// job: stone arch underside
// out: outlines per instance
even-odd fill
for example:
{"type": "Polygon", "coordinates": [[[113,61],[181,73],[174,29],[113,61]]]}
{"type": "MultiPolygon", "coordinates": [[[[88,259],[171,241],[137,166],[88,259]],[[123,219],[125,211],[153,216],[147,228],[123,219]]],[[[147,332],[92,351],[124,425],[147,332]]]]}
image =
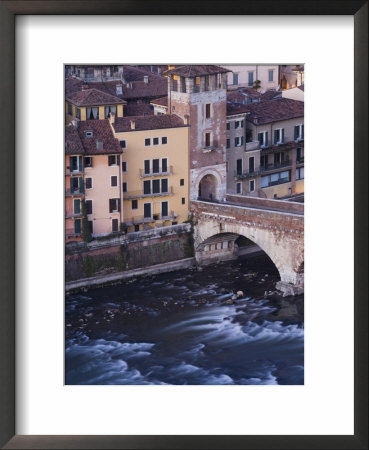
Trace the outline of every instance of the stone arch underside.
{"type": "Polygon", "coordinates": [[[207,239],[221,232],[226,233],[231,233],[243,236],[249,239],[256,244],[265,252],[275,265],[279,273],[282,282],[292,284],[301,284],[301,275],[297,272],[303,260],[303,239],[298,239],[294,233],[290,233],[290,236],[283,235],[277,230],[270,231],[270,230],[258,228],[230,222],[225,222],[221,224],[217,221],[207,220],[203,221],[200,219],[195,229],[195,249],[207,239]]]}
{"type": "Polygon", "coordinates": [[[218,170],[211,168],[205,168],[202,170],[198,171],[194,177],[194,185],[193,187],[195,195],[193,199],[197,200],[200,197],[205,200],[210,201],[218,200],[222,200],[224,196],[224,181],[222,175],[218,170]],[[203,184],[201,191],[201,197],[199,194],[200,186],[202,182],[203,184]],[[212,194],[210,198],[209,196],[210,192],[212,194]]]}

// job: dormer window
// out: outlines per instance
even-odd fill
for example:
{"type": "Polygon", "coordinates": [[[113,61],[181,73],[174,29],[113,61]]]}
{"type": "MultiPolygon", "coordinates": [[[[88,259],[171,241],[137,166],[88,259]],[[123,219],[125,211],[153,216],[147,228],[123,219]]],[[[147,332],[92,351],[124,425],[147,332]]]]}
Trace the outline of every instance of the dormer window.
{"type": "Polygon", "coordinates": [[[110,113],[114,113],[116,116],[116,108],[117,110],[116,106],[105,106],[105,118],[108,118],[110,114],[110,113]]]}
{"type": "Polygon", "coordinates": [[[87,120],[90,120],[99,119],[99,108],[97,107],[87,107],[86,110],[86,116],[87,120]]]}
{"type": "Polygon", "coordinates": [[[96,149],[99,150],[103,150],[103,140],[101,139],[97,139],[96,142],[96,149]]]}
{"type": "Polygon", "coordinates": [[[92,138],[93,136],[93,131],[91,130],[86,131],[84,133],[86,138],[92,138]]]}

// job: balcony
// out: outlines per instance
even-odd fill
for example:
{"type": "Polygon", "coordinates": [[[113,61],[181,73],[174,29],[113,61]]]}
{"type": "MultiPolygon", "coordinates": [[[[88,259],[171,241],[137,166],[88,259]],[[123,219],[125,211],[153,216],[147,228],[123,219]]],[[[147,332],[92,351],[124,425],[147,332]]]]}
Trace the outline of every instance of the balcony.
{"type": "Polygon", "coordinates": [[[79,213],[75,213],[67,212],[65,213],[65,217],[66,219],[75,218],[81,218],[83,215],[81,210],[79,213]]]}
{"type": "Polygon", "coordinates": [[[65,236],[68,237],[75,237],[80,236],[82,235],[82,231],[77,233],[76,233],[74,228],[66,228],[65,231],[65,236]]]}
{"type": "Polygon", "coordinates": [[[169,196],[173,195],[173,186],[169,187],[169,188],[167,192],[149,193],[145,193],[144,194],[142,190],[136,191],[131,191],[124,193],[123,194],[123,198],[124,200],[133,199],[137,199],[151,197],[158,197],[169,196]]]}
{"type": "Polygon", "coordinates": [[[263,166],[260,167],[260,172],[263,173],[271,171],[281,169],[279,168],[291,167],[292,162],[291,160],[287,160],[279,163],[270,164],[263,166]]]}
{"type": "Polygon", "coordinates": [[[65,194],[67,196],[80,196],[84,195],[84,189],[85,188],[81,187],[78,189],[66,189],[65,194]]]}
{"type": "Polygon", "coordinates": [[[81,175],[83,174],[83,170],[82,168],[76,169],[72,169],[72,171],[68,165],[66,168],[65,175],[72,175],[70,176],[77,175],[81,175]]]}
{"type": "Polygon", "coordinates": [[[259,141],[252,141],[250,142],[246,142],[245,152],[246,151],[256,150],[260,148],[260,144],[259,141]]]}
{"type": "Polygon", "coordinates": [[[214,145],[210,146],[204,146],[202,150],[203,153],[209,153],[215,150],[216,150],[216,146],[214,145]]]}
{"type": "Polygon", "coordinates": [[[168,215],[164,216],[160,214],[151,214],[153,215],[149,217],[139,216],[135,216],[130,218],[126,218],[125,221],[126,225],[129,226],[136,225],[144,223],[150,223],[158,221],[171,221],[177,218],[177,215],[173,212],[175,211],[170,211],[168,215]]]}
{"type": "Polygon", "coordinates": [[[261,171],[259,170],[254,170],[254,171],[242,173],[237,173],[237,171],[234,172],[234,179],[237,180],[242,180],[254,177],[260,175],[261,171]]]}
{"type": "Polygon", "coordinates": [[[164,171],[161,167],[157,172],[152,171],[148,173],[145,172],[144,169],[140,169],[140,178],[153,177],[158,176],[162,176],[173,175],[173,166],[168,166],[164,171]]]}
{"type": "Polygon", "coordinates": [[[302,157],[297,159],[296,160],[296,165],[304,164],[304,157],[302,157]]]}

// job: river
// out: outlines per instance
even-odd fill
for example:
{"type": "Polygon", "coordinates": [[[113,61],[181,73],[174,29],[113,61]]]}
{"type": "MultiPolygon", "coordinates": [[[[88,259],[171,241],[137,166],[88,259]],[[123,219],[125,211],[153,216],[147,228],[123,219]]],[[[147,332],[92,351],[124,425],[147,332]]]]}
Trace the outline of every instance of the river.
{"type": "Polygon", "coordinates": [[[194,269],[184,270],[129,280],[116,285],[92,289],[66,296],[65,315],[65,383],[75,385],[124,385],[128,384],[215,385],[300,385],[304,383],[304,331],[303,322],[304,300],[302,295],[283,298],[274,291],[274,283],[279,279],[276,269],[265,254],[257,254],[230,261],[194,269]],[[237,291],[244,291],[236,301],[234,296],[237,291]]]}

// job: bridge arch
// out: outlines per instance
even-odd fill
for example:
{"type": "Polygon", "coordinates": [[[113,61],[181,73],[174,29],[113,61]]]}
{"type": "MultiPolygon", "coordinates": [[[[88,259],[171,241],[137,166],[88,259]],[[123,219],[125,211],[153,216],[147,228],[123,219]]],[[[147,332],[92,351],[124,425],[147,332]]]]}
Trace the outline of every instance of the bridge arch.
{"type": "Polygon", "coordinates": [[[204,170],[199,172],[195,180],[195,187],[197,194],[197,199],[200,199],[208,201],[218,201],[222,200],[223,189],[223,185],[222,178],[221,174],[216,170],[208,168],[204,170]]]}

